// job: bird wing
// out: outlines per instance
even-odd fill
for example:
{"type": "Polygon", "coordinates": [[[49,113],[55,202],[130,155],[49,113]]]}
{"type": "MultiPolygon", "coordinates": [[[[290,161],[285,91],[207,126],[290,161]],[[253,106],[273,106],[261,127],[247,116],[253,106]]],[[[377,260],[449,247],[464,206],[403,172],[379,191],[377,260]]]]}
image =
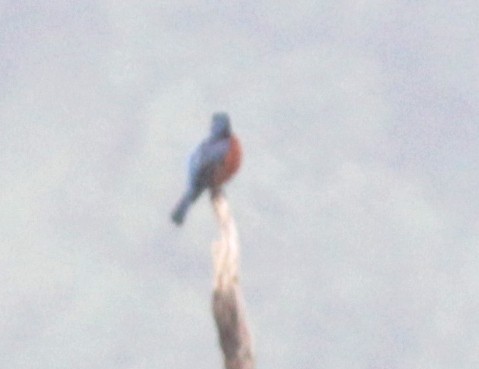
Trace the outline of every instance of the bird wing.
{"type": "Polygon", "coordinates": [[[206,187],[211,183],[214,170],[214,168],[222,162],[228,153],[229,147],[229,140],[225,139],[213,141],[207,139],[200,144],[190,157],[189,166],[190,184],[194,186],[206,187]]]}

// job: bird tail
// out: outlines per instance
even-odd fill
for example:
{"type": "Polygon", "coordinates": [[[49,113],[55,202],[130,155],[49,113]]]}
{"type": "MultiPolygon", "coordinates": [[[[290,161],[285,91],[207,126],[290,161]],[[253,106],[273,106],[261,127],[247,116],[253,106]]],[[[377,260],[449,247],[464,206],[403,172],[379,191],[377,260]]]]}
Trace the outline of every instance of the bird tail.
{"type": "Polygon", "coordinates": [[[185,194],[176,206],[173,211],[171,215],[171,219],[176,225],[180,226],[183,222],[188,210],[191,203],[191,197],[187,194],[185,194]]]}

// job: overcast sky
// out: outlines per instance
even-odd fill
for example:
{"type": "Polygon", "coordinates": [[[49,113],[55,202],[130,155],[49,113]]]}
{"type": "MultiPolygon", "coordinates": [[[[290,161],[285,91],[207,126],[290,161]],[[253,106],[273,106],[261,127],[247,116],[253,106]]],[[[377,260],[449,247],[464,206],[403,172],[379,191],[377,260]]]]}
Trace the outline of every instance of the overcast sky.
{"type": "Polygon", "coordinates": [[[235,214],[242,242],[242,281],[254,335],[258,368],[463,369],[479,366],[479,217],[479,3],[472,1],[293,1],[65,1],[4,1],[0,1],[0,330],[0,366],[11,369],[64,368],[79,369],[220,368],[222,364],[210,309],[211,278],[210,245],[217,233],[207,196],[194,205],[181,230],[169,222],[169,213],[184,190],[186,156],[207,133],[212,112],[227,111],[243,144],[245,156],[241,172],[226,190],[235,214]]]}

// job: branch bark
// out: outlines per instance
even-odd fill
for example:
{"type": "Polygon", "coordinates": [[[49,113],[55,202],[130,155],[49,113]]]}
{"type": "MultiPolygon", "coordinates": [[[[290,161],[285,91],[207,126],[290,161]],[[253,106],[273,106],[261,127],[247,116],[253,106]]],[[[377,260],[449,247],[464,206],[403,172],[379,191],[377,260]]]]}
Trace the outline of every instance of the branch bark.
{"type": "Polygon", "coordinates": [[[239,244],[237,230],[234,220],[230,212],[228,202],[222,193],[216,193],[211,197],[220,228],[221,239],[213,244],[214,285],[212,302],[214,317],[218,329],[220,344],[223,352],[226,369],[255,369],[253,354],[251,334],[247,322],[243,295],[239,283],[239,244]]]}

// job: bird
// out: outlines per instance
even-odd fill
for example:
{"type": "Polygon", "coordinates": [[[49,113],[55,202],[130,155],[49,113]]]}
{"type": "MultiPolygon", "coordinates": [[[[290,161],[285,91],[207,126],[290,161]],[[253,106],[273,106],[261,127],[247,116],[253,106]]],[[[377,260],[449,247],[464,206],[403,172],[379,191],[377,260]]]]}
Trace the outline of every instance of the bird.
{"type": "Polygon", "coordinates": [[[242,159],[242,150],[240,142],[237,136],[233,133],[229,115],[223,111],[212,114],[210,134],[195,149],[190,156],[188,166],[188,171],[187,188],[183,195],[171,213],[171,219],[178,226],[182,225],[190,207],[200,196],[205,190],[209,189],[212,196],[221,191],[223,185],[233,177],[240,167],[242,159]]]}

